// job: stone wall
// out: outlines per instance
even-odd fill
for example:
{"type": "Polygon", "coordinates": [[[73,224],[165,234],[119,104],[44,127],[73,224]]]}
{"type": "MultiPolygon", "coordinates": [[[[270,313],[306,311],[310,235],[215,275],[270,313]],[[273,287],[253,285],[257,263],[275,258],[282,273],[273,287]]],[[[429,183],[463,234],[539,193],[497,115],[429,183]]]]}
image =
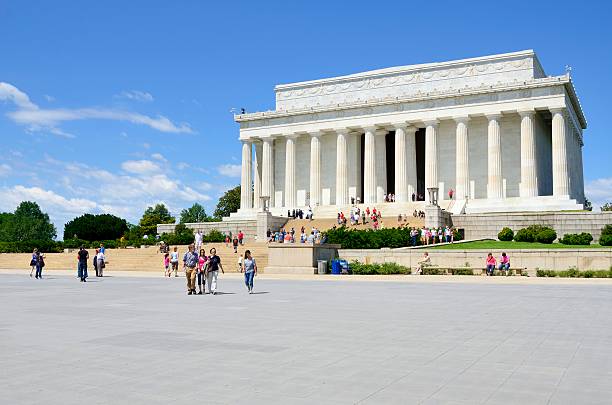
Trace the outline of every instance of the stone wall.
{"type": "MultiPolygon", "coordinates": [[[[377,250],[353,250],[341,249],[338,253],[339,257],[350,261],[358,261],[362,263],[377,263],[392,262],[414,269],[426,250],[430,254],[432,263],[441,267],[464,267],[467,263],[471,267],[485,267],[485,258],[490,251],[498,260],[503,250],[447,250],[435,249],[431,250],[402,248],[398,249],[383,249],[377,250]]],[[[505,251],[509,256],[512,268],[527,268],[530,275],[535,275],[535,269],[566,270],[570,267],[575,267],[580,270],[608,270],[612,265],[612,247],[602,249],[528,249],[505,251]]]]}
{"type": "Polygon", "coordinates": [[[496,238],[501,229],[506,226],[511,228],[514,232],[531,225],[543,225],[552,227],[560,238],[567,233],[576,233],[587,232],[592,234],[596,242],[599,238],[601,230],[606,224],[612,224],[612,212],[605,212],[595,213],[587,211],[574,212],[570,211],[566,212],[560,212],[502,213],[480,214],[453,215],[452,220],[455,227],[459,229],[465,229],[465,239],[496,238]]]}
{"type": "Polygon", "coordinates": [[[268,263],[264,270],[266,274],[314,274],[317,268],[317,261],[320,260],[330,261],[336,257],[339,245],[327,244],[320,245],[318,244],[283,244],[272,244],[268,245],[268,263]]]}

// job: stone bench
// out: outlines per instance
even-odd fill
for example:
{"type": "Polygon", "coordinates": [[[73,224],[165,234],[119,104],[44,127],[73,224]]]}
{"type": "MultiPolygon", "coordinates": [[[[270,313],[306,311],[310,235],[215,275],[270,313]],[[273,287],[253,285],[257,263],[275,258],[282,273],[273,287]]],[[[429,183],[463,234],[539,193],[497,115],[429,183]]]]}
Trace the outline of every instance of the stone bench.
{"type": "MultiPolygon", "coordinates": [[[[471,271],[473,275],[486,275],[486,267],[468,267],[464,266],[460,267],[439,266],[434,264],[423,266],[421,275],[469,275],[468,272],[471,271]]],[[[509,276],[513,275],[520,276],[527,273],[527,268],[510,268],[507,275],[505,271],[496,268],[494,272],[494,276],[506,275],[509,276]]]]}

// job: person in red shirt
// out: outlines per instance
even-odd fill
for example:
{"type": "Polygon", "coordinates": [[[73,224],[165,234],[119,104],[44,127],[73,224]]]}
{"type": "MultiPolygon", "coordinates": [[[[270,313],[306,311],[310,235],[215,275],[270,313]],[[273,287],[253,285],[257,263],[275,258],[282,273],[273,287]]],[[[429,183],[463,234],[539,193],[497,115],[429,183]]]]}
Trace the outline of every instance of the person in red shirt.
{"type": "Polygon", "coordinates": [[[238,240],[240,245],[243,245],[244,235],[242,231],[240,230],[238,233],[238,240]]]}
{"type": "Polygon", "coordinates": [[[487,275],[492,276],[493,276],[496,265],[496,260],[492,253],[488,253],[486,261],[487,275]]]}

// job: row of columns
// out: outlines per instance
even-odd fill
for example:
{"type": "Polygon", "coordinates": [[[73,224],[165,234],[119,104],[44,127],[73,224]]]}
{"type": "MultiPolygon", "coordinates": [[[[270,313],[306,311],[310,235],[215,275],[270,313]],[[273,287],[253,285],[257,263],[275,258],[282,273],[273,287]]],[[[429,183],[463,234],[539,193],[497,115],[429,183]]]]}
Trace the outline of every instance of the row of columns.
{"type": "MultiPolygon", "coordinates": [[[[256,163],[252,163],[251,142],[243,140],[242,153],[241,194],[241,208],[260,207],[260,195],[274,197],[273,137],[262,138],[261,148],[256,147],[256,163]],[[253,165],[255,174],[253,179],[254,191],[250,188],[253,165]],[[261,163],[261,178],[258,172],[261,163]]],[[[415,133],[417,128],[406,123],[395,124],[395,195],[397,203],[410,201],[417,188],[415,133]]],[[[386,153],[377,154],[376,150],[385,149],[385,135],[388,131],[365,126],[364,159],[363,171],[364,175],[364,203],[370,204],[382,201],[386,190],[386,153]]],[[[535,110],[519,111],[521,119],[520,132],[521,158],[520,197],[538,197],[536,141],[534,127],[535,110]]],[[[553,196],[566,196],[570,194],[570,176],[568,172],[567,121],[565,109],[556,109],[552,112],[552,146],[553,196]]],[[[500,114],[491,114],[486,116],[488,120],[487,139],[487,199],[503,199],[502,152],[500,114]]],[[[469,152],[469,117],[455,117],[456,129],[456,183],[456,200],[468,199],[470,195],[469,152]]],[[[348,142],[349,130],[336,130],[336,205],[349,204],[348,175],[348,142]]],[[[439,182],[438,173],[438,120],[425,121],[425,188],[438,187],[439,182]]],[[[310,133],[310,205],[321,205],[321,132],[310,133]]],[[[286,147],[284,207],[293,207],[297,206],[296,183],[296,134],[285,136],[286,147]]]]}

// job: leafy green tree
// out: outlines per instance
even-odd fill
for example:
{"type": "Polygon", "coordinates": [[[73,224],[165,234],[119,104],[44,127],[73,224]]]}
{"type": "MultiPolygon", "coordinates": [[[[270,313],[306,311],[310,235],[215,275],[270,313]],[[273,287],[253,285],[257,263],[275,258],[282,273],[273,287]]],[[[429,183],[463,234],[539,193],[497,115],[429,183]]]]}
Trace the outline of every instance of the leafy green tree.
{"type": "Polygon", "coordinates": [[[167,224],[175,222],[175,218],[171,216],[170,212],[164,204],[157,204],[153,207],[148,207],[145,211],[139,223],[140,229],[142,235],[155,235],[157,232],[157,224],[167,224]]]}
{"type": "Polygon", "coordinates": [[[188,223],[211,222],[215,219],[207,214],[204,207],[198,203],[193,203],[192,207],[182,210],[180,214],[180,224],[188,223]]]}
{"type": "Polygon", "coordinates": [[[601,206],[601,211],[603,212],[612,211],[612,203],[608,202],[601,206]]]}
{"type": "Polygon", "coordinates": [[[80,239],[88,241],[96,241],[117,239],[124,235],[128,229],[126,220],[113,215],[107,214],[94,215],[90,214],[85,214],[76,218],[65,224],[64,231],[64,240],[74,238],[74,234],[80,239]]]}
{"type": "Polygon", "coordinates": [[[224,194],[219,200],[217,204],[216,208],[214,212],[214,217],[220,220],[221,218],[229,216],[233,212],[237,212],[240,207],[240,195],[241,193],[240,186],[237,186],[224,193],[224,194]]]}
{"type": "Polygon", "coordinates": [[[50,221],[48,214],[42,212],[38,204],[34,202],[24,201],[18,206],[13,214],[7,213],[0,214],[0,236],[1,240],[10,242],[21,241],[44,240],[53,240],[56,236],[56,230],[54,226],[50,221]]]}

